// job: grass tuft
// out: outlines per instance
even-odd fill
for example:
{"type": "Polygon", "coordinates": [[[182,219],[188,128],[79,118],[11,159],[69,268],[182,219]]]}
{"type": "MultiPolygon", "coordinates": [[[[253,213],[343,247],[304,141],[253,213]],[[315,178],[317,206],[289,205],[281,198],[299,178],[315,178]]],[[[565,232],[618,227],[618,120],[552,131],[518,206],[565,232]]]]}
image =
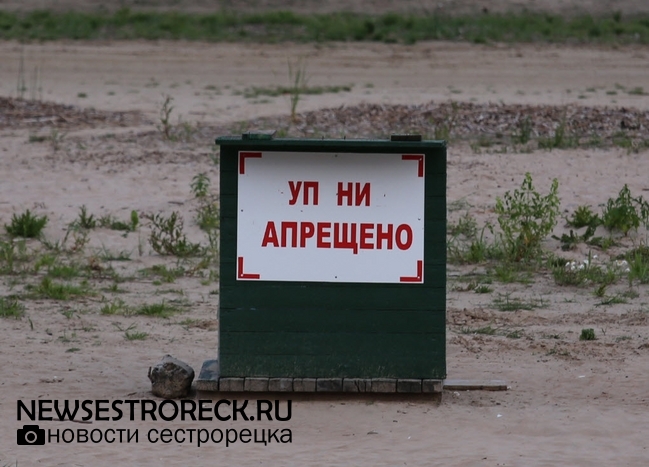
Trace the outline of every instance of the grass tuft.
{"type": "Polygon", "coordinates": [[[596,337],[594,329],[590,328],[586,328],[588,329],[582,329],[579,339],[585,341],[589,341],[596,340],[596,337]]]}
{"type": "Polygon", "coordinates": [[[7,298],[0,297],[0,317],[5,318],[10,318],[19,319],[24,316],[24,306],[15,299],[7,298]]]}
{"type": "Polygon", "coordinates": [[[48,221],[47,216],[33,216],[28,208],[26,211],[19,215],[13,214],[11,222],[9,225],[5,225],[5,228],[8,234],[13,237],[36,238],[40,236],[43,229],[48,221]]]}
{"type": "Polygon", "coordinates": [[[494,308],[500,311],[508,311],[531,310],[539,308],[544,308],[549,304],[541,298],[537,299],[524,300],[519,298],[512,298],[510,294],[498,294],[500,295],[493,300],[492,304],[494,308]]]}
{"type": "Polygon", "coordinates": [[[152,316],[156,317],[167,318],[179,312],[178,308],[168,304],[169,303],[161,302],[163,303],[152,304],[148,304],[142,305],[134,310],[134,314],[146,316],[152,316]]]}
{"type": "Polygon", "coordinates": [[[38,295],[57,300],[68,300],[75,297],[88,295],[92,292],[85,286],[78,286],[70,284],[56,283],[52,281],[50,277],[44,277],[39,285],[34,290],[38,295]]]}
{"type": "Polygon", "coordinates": [[[126,339],[130,341],[137,340],[144,340],[148,337],[148,333],[144,332],[136,331],[131,332],[127,331],[125,331],[124,335],[126,339]]]}
{"type": "Polygon", "coordinates": [[[184,232],[184,226],[183,221],[179,214],[174,211],[167,218],[161,214],[157,214],[146,217],[151,223],[151,232],[149,238],[149,242],[154,251],[161,255],[173,255],[181,257],[195,256],[199,254],[201,250],[200,244],[191,243],[187,238],[184,232]]]}
{"type": "Polygon", "coordinates": [[[464,327],[459,330],[463,334],[472,334],[491,335],[495,335],[497,330],[497,329],[489,325],[489,326],[478,328],[472,328],[464,327]]]}

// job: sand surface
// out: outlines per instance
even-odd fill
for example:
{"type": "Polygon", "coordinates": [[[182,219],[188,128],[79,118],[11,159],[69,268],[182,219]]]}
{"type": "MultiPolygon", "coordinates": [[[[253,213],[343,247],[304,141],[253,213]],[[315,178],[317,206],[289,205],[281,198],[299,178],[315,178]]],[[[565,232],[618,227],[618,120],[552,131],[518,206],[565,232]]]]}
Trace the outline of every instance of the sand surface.
{"type": "MultiPolygon", "coordinates": [[[[461,275],[485,273],[483,268],[449,266],[448,307],[448,377],[507,380],[511,389],[505,392],[445,392],[443,402],[334,399],[295,400],[290,422],[190,422],[174,424],[173,428],[291,428],[293,444],[192,445],[108,444],[16,446],[16,400],[152,398],[146,370],[168,352],[198,369],[217,349],[218,282],[187,276],[160,285],[136,272],[157,263],[175,267],[175,260],[155,255],[146,241],[150,227],[146,223],[125,238],[121,232],[98,228],[90,232],[82,261],[105,252],[125,252],[131,260],[110,262],[121,275],[135,274],[137,279],[117,284],[122,293],[111,290],[111,279],[92,279],[97,295],[69,301],[25,299],[26,315],[22,320],[0,319],[0,465],[110,466],[115,465],[331,465],[580,466],[606,465],[645,466],[649,460],[649,305],[647,285],[634,287],[640,295],[626,303],[601,307],[591,288],[557,287],[550,276],[535,276],[531,284],[493,282],[491,295],[462,290],[461,275]],[[163,301],[177,302],[184,312],[167,319],[99,314],[104,303],[118,299],[133,305],[163,301]],[[494,298],[505,295],[544,301],[544,307],[528,311],[504,312],[493,309],[494,298]],[[489,326],[523,333],[520,339],[462,333],[463,328],[489,326]],[[145,341],[126,341],[123,331],[130,326],[149,335],[145,341]],[[579,342],[582,328],[595,328],[598,341],[579,342]]],[[[0,95],[16,97],[20,58],[24,56],[25,97],[111,111],[139,111],[142,115],[135,126],[74,122],[58,127],[43,122],[0,128],[0,222],[8,223],[12,214],[28,208],[51,219],[44,233],[50,241],[61,240],[82,204],[97,216],[109,214],[127,220],[130,212],[182,212],[190,240],[207,241],[191,219],[197,206],[189,188],[193,176],[205,171],[218,191],[218,168],[210,160],[213,138],[245,118],[289,113],[288,97],[244,97],[246,88],[288,85],[287,60],[305,56],[311,85],[352,85],[351,91],[305,96],[297,111],[363,103],[415,103],[453,100],[534,104],[621,106],[649,109],[649,97],[624,92],[639,86],[649,90],[649,47],[486,46],[440,43],[406,46],[373,44],[347,45],[260,45],[164,43],[64,43],[30,44],[0,43],[0,95]],[[164,95],[174,97],[173,124],[180,119],[201,129],[189,142],[164,140],[156,128],[164,95]]],[[[559,179],[563,211],[585,203],[598,207],[627,183],[634,193],[648,195],[649,153],[634,153],[621,148],[541,151],[502,154],[478,153],[462,142],[449,146],[448,201],[462,207],[449,213],[453,221],[467,210],[481,222],[494,218],[495,197],[518,186],[525,172],[531,172],[538,187],[545,191],[554,177],[559,179]]],[[[136,421],[127,423],[105,422],[83,425],[70,422],[44,422],[54,428],[168,428],[164,422],[136,421]]],[[[25,284],[38,284],[42,275],[2,276],[0,295],[25,292],[25,284]]],[[[568,254],[581,261],[588,252],[583,249],[568,254]]],[[[607,293],[628,290],[623,281],[607,293]]],[[[617,252],[601,253],[601,262],[617,252]]],[[[546,246],[560,252],[554,240],[546,246]]]]}

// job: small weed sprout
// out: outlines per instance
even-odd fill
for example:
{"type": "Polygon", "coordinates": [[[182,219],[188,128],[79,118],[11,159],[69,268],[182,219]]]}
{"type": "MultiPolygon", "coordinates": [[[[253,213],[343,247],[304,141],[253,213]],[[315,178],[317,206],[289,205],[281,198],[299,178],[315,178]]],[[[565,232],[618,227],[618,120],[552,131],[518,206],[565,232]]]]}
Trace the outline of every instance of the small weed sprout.
{"type": "Polygon", "coordinates": [[[48,221],[47,216],[34,216],[28,208],[26,211],[19,215],[13,214],[11,222],[9,225],[5,225],[5,229],[9,235],[13,237],[36,238],[40,236],[44,227],[45,227],[48,221]]]}
{"type": "Polygon", "coordinates": [[[163,318],[167,318],[181,311],[176,307],[170,305],[163,301],[164,302],[159,303],[149,304],[145,304],[134,310],[134,313],[138,315],[159,317],[163,318]]]}
{"type": "Polygon", "coordinates": [[[588,257],[582,261],[569,261],[564,264],[560,264],[560,260],[556,260],[552,272],[556,284],[562,286],[578,286],[594,284],[600,285],[596,291],[596,296],[604,296],[606,287],[617,282],[621,275],[629,272],[627,262],[625,261],[616,261],[605,266],[596,263],[598,257],[589,253],[588,257]]]}
{"type": "Polygon", "coordinates": [[[217,166],[219,165],[220,159],[220,154],[218,148],[219,147],[214,146],[211,151],[209,155],[211,161],[217,166]]]}
{"type": "Polygon", "coordinates": [[[511,294],[499,294],[493,301],[492,305],[496,310],[507,312],[511,311],[530,310],[547,307],[548,303],[541,298],[537,299],[532,299],[528,301],[521,299],[511,297],[511,294]]]}
{"type": "Polygon", "coordinates": [[[60,313],[68,319],[71,319],[74,315],[74,310],[68,309],[66,310],[64,310],[60,313]]]}
{"type": "Polygon", "coordinates": [[[162,134],[165,139],[170,140],[172,139],[172,133],[171,114],[174,108],[172,105],[173,97],[166,95],[160,110],[159,115],[160,125],[157,127],[162,134]]]}
{"type": "Polygon", "coordinates": [[[89,238],[88,231],[84,230],[74,231],[72,233],[73,240],[73,244],[66,250],[70,253],[82,252],[87,244],[88,244],[90,240],[89,238]]]}
{"type": "Polygon", "coordinates": [[[44,297],[56,300],[68,300],[75,296],[89,295],[91,292],[87,287],[79,286],[69,284],[55,283],[48,277],[44,277],[39,285],[35,289],[36,293],[44,297]]]}
{"type": "Polygon", "coordinates": [[[131,231],[135,231],[137,228],[139,224],[139,216],[136,210],[132,210],[130,214],[130,223],[131,231]]]}
{"type": "Polygon", "coordinates": [[[619,193],[616,199],[609,198],[602,212],[602,223],[607,230],[612,231],[617,230],[622,232],[626,237],[631,229],[637,230],[642,223],[646,228],[649,223],[649,204],[640,196],[633,198],[626,183],[619,193]]]}
{"type": "Polygon", "coordinates": [[[192,192],[196,198],[201,199],[205,198],[209,195],[210,179],[205,173],[201,173],[193,177],[190,187],[192,192]]]}
{"type": "Polygon", "coordinates": [[[25,47],[21,48],[21,53],[19,61],[18,73],[17,86],[17,94],[18,98],[23,99],[25,94],[27,90],[25,79],[24,58],[24,48],[25,47]]]}
{"type": "Polygon", "coordinates": [[[644,91],[643,87],[636,87],[634,88],[629,90],[626,92],[630,95],[638,95],[643,96],[641,95],[646,95],[648,94],[644,91]]]}
{"type": "Polygon", "coordinates": [[[41,77],[40,66],[35,66],[33,72],[30,77],[30,100],[42,100],[42,84],[41,77]]]}
{"type": "Polygon", "coordinates": [[[483,294],[490,293],[494,290],[492,288],[485,284],[480,284],[474,288],[474,292],[479,294],[483,294]]]}
{"type": "Polygon", "coordinates": [[[144,340],[148,337],[148,333],[139,331],[132,331],[134,332],[125,331],[124,335],[125,339],[126,339],[130,341],[137,340],[144,340]]]}
{"type": "Polygon", "coordinates": [[[520,263],[515,263],[507,261],[495,264],[491,272],[496,280],[503,283],[531,283],[532,280],[530,271],[525,272],[525,267],[521,268],[520,263]]]}
{"type": "Polygon", "coordinates": [[[146,274],[150,273],[155,275],[161,278],[163,282],[169,283],[173,283],[176,278],[183,277],[186,272],[184,268],[180,267],[173,269],[169,269],[164,265],[154,265],[149,269],[141,271],[146,274]]]}
{"type": "Polygon", "coordinates": [[[526,144],[530,141],[532,132],[533,126],[532,120],[530,116],[526,116],[518,120],[517,125],[518,130],[513,136],[514,141],[520,144],[526,144]]]}
{"type": "Polygon", "coordinates": [[[180,140],[184,142],[190,142],[195,134],[198,130],[198,127],[189,122],[185,121],[181,122],[179,118],[180,140]]]}
{"type": "Polygon", "coordinates": [[[151,215],[147,217],[151,224],[151,231],[149,239],[149,243],[155,252],[161,255],[173,255],[181,257],[194,256],[198,254],[201,250],[200,245],[189,242],[183,230],[183,220],[175,210],[170,216],[166,217],[161,214],[151,215]]]}
{"type": "Polygon", "coordinates": [[[165,140],[172,141],[178,141],[189,142],[197,131],[198,127],[189,122],[183,121],[179,114],[177,125],[174,126],[171,121],[171,115],[174,109],[172,103],[174,98],[168,95],[164,95],[164,100],[160,108],[159,115],[159,123],[157,127],[165,140]]]}
{"type": "Polygon", "coordinates": [[[453,101],[451,104],[451,111],[450,115],[444,115],[440,121],[435,122],[434,135],[434,139],[439,140],[449,140],[452,132],[455,126],[458,113],[459,107],[457,103],[453,101]]]}
{"type": "Polygon", "coordinates": [[[191,185],[191,190],[199,204],[196,215],[196,222],[198,226],[210,236],[210,245],[216,244],[211,241],[216,239],[216,232],[220,224],[220,216],[217,197],[211,194],[209,189],[211,183],[209,177],[204,173],[200,173],[193,178],[191,185]]]}
{"type": "Polygon", "coordinates": [[[196,221],[199,227],[203,230],[209,233],[217,229],[218,229],[220,223],[219,218],[220,214],[216,202],[207,202],[200,206],[197,212],[196,221]]]}
{"type": "Polygon", "coordinates": [[[523,335],[523,331],[521,330],[515,330],[505,334],[505,337],[512,339],[518,339],[522,337],[523,335]]]}
{"type": "Polygon", "coordinates": [[[111,215],[104,215],[99,218],[98,223],[100,227],[108,228],[112,230],[124,231],[127,234],[136,231],[139,225],[139,215],[136,210],[132,210],[130,214],[130,218],[128,222],[121,221],[115,218],[111,215]]]}
{"type": "Polygon", "coordinates": [[[584,205],[578,207],[567,221],[568,226],[576,228],[581,228],[586,226],[590,226],[597,227],[601,222],[601,221],[598,215],[592,211],[590,206],[584,205]]]}
{"type": "Polygon", "coordinates": [[[628,272],[628,276],[629,286],[632,287],[634,281],[636,280],[642,284],[646,284],[649,283],[649,247],[645,246],[641,246],[627,253],[628,262],[625,260],[617,260],[621,263],[624,261],[624,266],[628,272]]]}
{"type": "Polygon", "coordinates": [[[498,221],[510,259],[517,261],[530,258],[539,253],[542,242],[556,225],[560,202],[558,195],[558,180],[554,179],[549,193],[544,197],[534,189],[531,173],[527,173],[519,191],[517,188],[513,193],[506,192],[503,198],[497,198],[495,211],[498,216],[498,221]]]}
{"type": "Polygon", "coordinates": [[[596,337],[595,332],[593,328],[585,328],[587,329],[582,329],[581,332],[579,339],[583,341],[589,341],[596,340],[596,337]]]}
{"type": "Polygon", "coordinates": [[[86,229],[87,230],[96,228],[97,222],[93,214],[88,215],[87,208],[85,205],[82,205],[77,219],[71,224],[71,227],[74,228],[86,229]]]}
{"type": "Polygon", "coordinates": [[[67,134],[59,132],[59,131],[55,128],[51,130],[49,138],[51,146],[53,151],[56,152],[61,148],[61,145],[63,141],[67,134]]]}
{"type": "Polygon", "coordinates": [[[15,299],[10,298],[6,298],[0,297],[0,318],[9,318],[20,319],[24,314],[24,306],[15,299]]]}
{"type": "Polygon", "coordinates": [[[296,113],[298,104],[307,86],[308,80],[306,73],[306,65],[302,57],[293,62],[288,61],[288,69],[290,85],[289,92],[291,116],[291,121],[296,122],[296,113]]]}
{"type": "Polygon", "coordinates": [[[594,306],[608,306],[618,304],[624,304],[628,303],[627,297],[622,294],[615,294],[617,295],[609,296],[604,296],[602,300],[594,306]]]}
{"type": "Polygon", "coordinates": [[[539,139],[538,146],[542,149],[568,148],[578,146],[578,138],[572,136],[567,133],[567,112],[564,110],[560,121],[552,137],[539,139]]]}
{"type": "Polygon", "coordinates": [[[121,300],[116,300],[102,306],[99,313],[106,315],[112,315],[119,314],[124,315],[128,314],[129,310],[128,306],[121,300]]]}
{"type": "Polygon", "coordinates": [[[447,230],[451,236],[455,236],[462,235],[467,238],[473,238],[477,233],[477,223],[475,219],[467,211],[459,220],[457,224],[449,223],[447,230]]]}
{"type": "Polygon", "coordinates": [[[474,328],[464,327],[460,329],[460,333],[463,334],[470,334],[491,335],[495,335],[497,330],[497,329],[489,325],[489,326],[484,327],[480,328],[474,328]]]}
{"type": "Polygon", "coordinates": [[[17,260],[16,255],[16,244],[12,241],[0,241],[0,274],[12,274],[16,271],[14,267],[17,260]]]}
{"type": "Polygon", "coordinates": [[[493,233],[493,227],[488,223],[481,229],[479,237],[476,233],[472,233],[471,224],[467,224],[461,229],[465,231],[462,234],[463,238],[459,235],[452,235],[447,242],[447,255],[449,262],[454,263],[463,264],[467,263],[472,264],[481,263],[491,259],[502,259],[504,256],[501,243],[495,240],[490,243],[485,237],[485,231],[488,230],[493,233]]]}

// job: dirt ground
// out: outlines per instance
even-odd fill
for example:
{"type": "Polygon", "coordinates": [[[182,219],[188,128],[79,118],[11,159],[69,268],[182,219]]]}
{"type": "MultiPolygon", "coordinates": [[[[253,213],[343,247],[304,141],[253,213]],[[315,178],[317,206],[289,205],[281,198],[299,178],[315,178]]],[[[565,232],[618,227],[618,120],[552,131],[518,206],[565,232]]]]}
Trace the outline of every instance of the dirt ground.
{"type": "MultiPolygon", "coordinates": [[[[218,280],[186,275],[167,283],[139,272],[154,265],[178,266],[174,260],[157,256],[147,244],[147,222],[129,235],[105,228],[91,230],[82,261],[109,255],[126,257],[130,261],[105,261],[101,266],[135,278],[118,284],[100,275],[90,280],[96,294],[65,302],[40,298],[24,300],[27,315],[20,320],[0,319],[0,417],[0,465],[256,465],[409,465],[506,466],[609,465],[646,466],[649,458],[649,372],[649,305],[647,285],[633,287],[640,295],[620,304],[603,304],[590,288],[557,287],[550,275],[535,276],[531,283],[492,283],[493,293],[478,294],[466,289],[466,278],[484,275],[484,268],[448,266],[448,378],[505,379],[511,388],[503,392],[446,392],[440,406],[424,401],[319,399],[294,401],[292,420],[284,423],[293,430],[293,444],[215,446],[128,444],[16,446],[16,399],[100,399],[151,398],[147,369],[168,352],[199,370],[204,360],[216,356],[218,280]],[[170,319],[100,314],[99,308],[120,299],[133,306],[165,300],[184,310],[170,319]],[[503,297],[535,300],[543,306],[529,311],[499,311],[493,303],[503,297]],[[579,341],[582,328],[595,328],[598,341],[579,341]],[[464,331],[485,326],[498,328],[496,335],[481,335],[464,331]],[[125,340],[128,328],[149,334],[145,340],[125,340]]],[[[77,217],[81,204],[91,213],[127,219],[132,209],[142,213],[181,211],[190,240],[206,243],[205,234],[191,221],[197,205],[189,189],[193,176],[204,171],[217,191],[218,168],[211,161],[213,139],[248,118],[289,113],[288,97],[247,96],[246,89],[288,85],[287,60],[305,57],[310,85],[350,85],[352,90],[305,96],[297,111],[370,103],[414,103],[455,100],[474,102],[610,106],[649,109],[649,96],[624,91],[641,87],[649,89],[649,47],[484,46],[427,42],[412,46],[373,44],[299,45],[258,45],[171,43],[56,43],[23,45],[0,42],[0,93],[108,111],[137,111],[122,125],[99,120],[71,119],[54,124],[48,118],[0,127],[0,223],[27,208],[50,217],[44,236],[52,242],[63,239],[67,225],[77,217]],[[165,95],[173,97],[172,123],[185,122],[197,132],[187,141],[166,141],[158,130],[160,109],[165,95]]],[[[648,193],[649,153],[617,149],[570,149],[524,153],[477,151],[463,142],[449,146],[448,193],[451,221],[468,211],[481,223],[491,218],[496,197],[519,185],[525,172],[531,172],[538,187],[545,192],[555,176],[559,180],[562,211],[584,204],[601,205],[627,182],[633,193],[648,193]]],[[[0,295],[28,293],[27,284],[39,284],[43,273],[2,276],[0,295]]],[[[127,424],[105,422],[100,428],[163,428],[163,423],[134,421],[127,424]]],[[[69,422],[49,422],[48,428],[94,428],[69,422]]],[[[607,291],[608,295],[628,290],[624,280],[607,291]]],[[[582,261],[589,252],[583,248],[566,254],[582,261]]],[[[620,251],[598,252],[603,264],[620,251]]],[[[249,427],[243,422],[222,422],[218,427],[249,427]]],[[[186,422],[183,427],[204,428],[205,422],[186,422]]],[[[28,241],[28,248],[39,249],[39,241],[28,241]]],[[[254,426],[278,429],[276,422],[254,426]]],[[[561,253],[556,240],[546,246],[561,253]]]]}

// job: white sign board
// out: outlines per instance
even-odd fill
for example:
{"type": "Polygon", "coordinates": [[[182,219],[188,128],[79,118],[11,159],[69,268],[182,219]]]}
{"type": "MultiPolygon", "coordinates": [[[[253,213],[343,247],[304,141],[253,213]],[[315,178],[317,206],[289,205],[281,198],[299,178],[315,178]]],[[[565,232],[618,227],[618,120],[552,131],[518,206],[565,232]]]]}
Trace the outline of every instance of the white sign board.
{"type": "Polygon", "coordinates": [[[239,151],[237,238],[237,280],[375,283],[423,283],[424,233],[424,156],[420,154],[379,154],[263,151],[263,152],[239,151]]]}

